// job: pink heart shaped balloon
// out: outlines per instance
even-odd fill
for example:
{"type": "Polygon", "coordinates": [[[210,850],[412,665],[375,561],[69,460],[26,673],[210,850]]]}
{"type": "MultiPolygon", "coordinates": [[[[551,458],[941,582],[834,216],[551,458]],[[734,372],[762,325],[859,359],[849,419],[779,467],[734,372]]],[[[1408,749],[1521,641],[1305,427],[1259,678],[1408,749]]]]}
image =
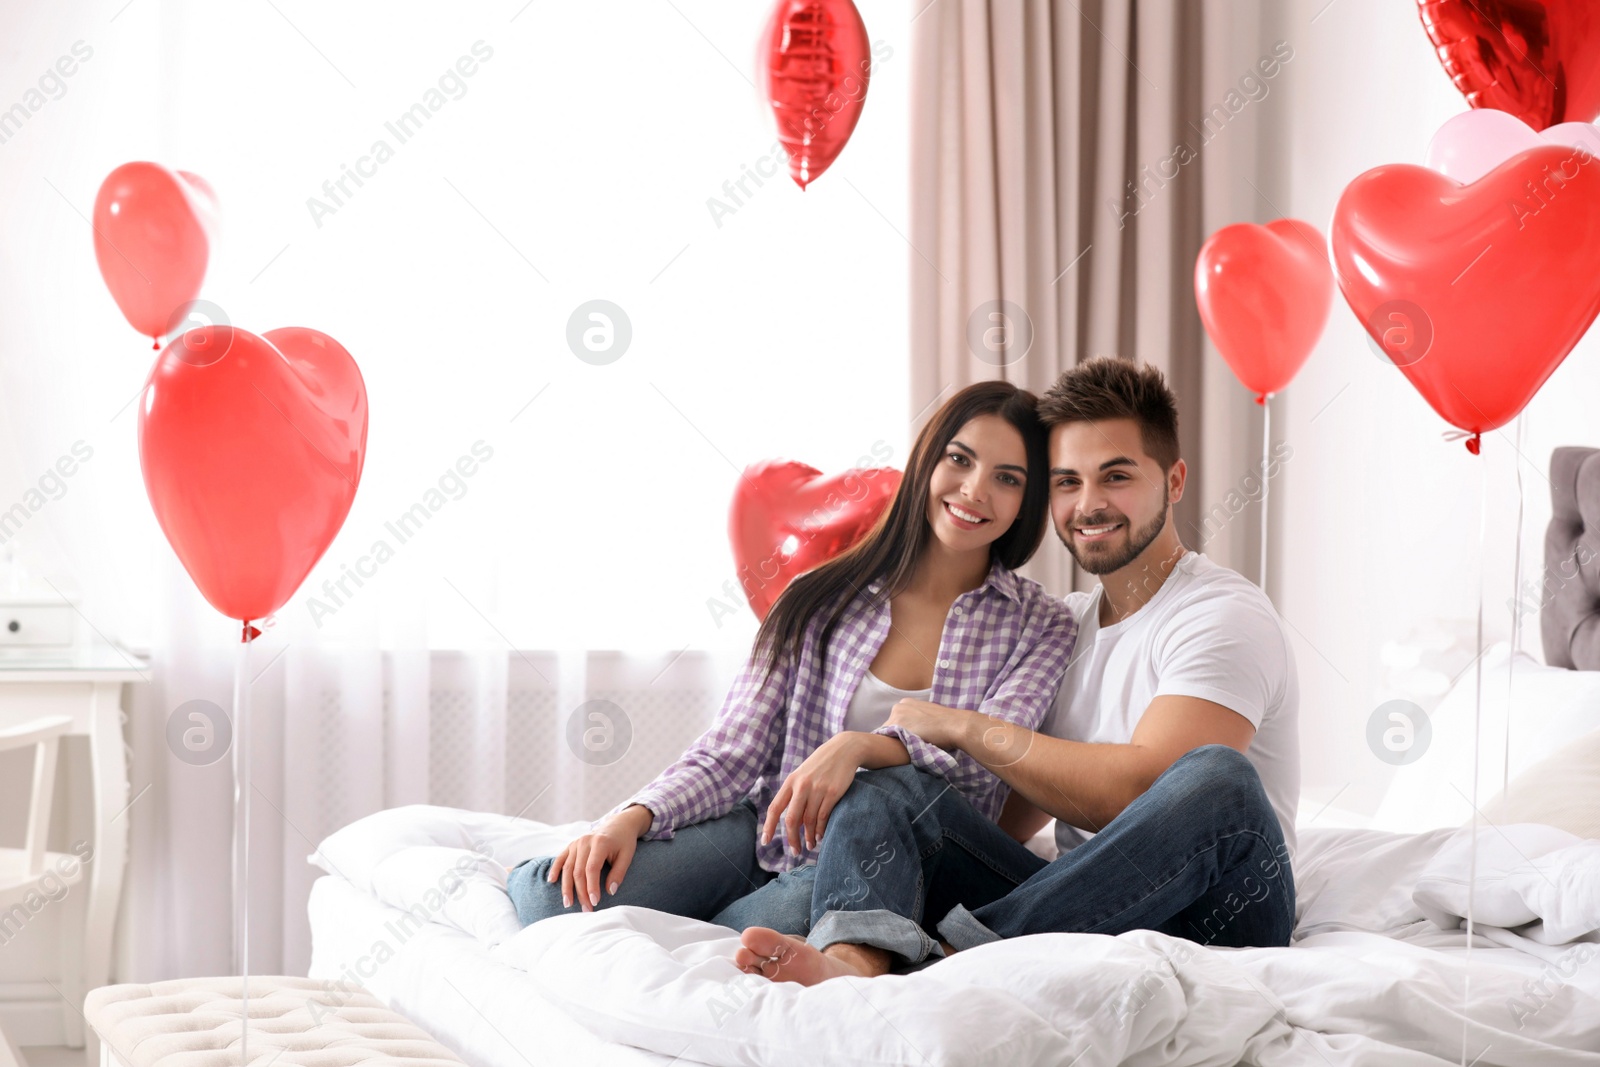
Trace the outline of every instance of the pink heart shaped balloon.
{"type": "Polygon", "coordinates": [[[1540,133],[1512,114],[1489,108],[1480,108],[1454,116],[1443,124],[1429,142],[1424,165],[1465,184],[1475,182],[1518,153],[1547,144],[1553,144],[1586,149],[1590,154],[1600,156],[1600,129],[1588,122],[1567,122],[1551,127],[1540,133]]]}

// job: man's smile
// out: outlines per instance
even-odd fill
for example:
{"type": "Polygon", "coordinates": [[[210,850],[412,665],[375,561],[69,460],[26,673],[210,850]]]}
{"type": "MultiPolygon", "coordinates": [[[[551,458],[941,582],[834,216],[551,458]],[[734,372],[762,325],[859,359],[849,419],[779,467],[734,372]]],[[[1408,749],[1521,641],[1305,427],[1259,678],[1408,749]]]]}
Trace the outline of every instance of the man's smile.
{"type": "Polygon", "coordinates": [[[1091,526],[1080,526],[1074,528],[1074,533],[1080,540],[1093,543],[1104,539],[1124,525],[1120,522],[1091,526]]]}

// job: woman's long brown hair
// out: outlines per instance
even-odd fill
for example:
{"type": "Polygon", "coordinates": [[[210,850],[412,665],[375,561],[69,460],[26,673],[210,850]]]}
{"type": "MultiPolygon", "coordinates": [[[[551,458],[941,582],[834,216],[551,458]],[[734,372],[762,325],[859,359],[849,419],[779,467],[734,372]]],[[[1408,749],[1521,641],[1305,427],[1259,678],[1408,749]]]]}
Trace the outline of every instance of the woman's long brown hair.
{"type": "Polygon", "coordinates": [[[794,578],[777,599],[759,628],[754,644],[754,655],[765,660],[768,678],[785,652],[791,662],[798,662],[808,621],[819,611],[830,613],[819,637],[819,664],[825,662],[827,643],[854,596],[880,577],[887,579],[872,603],[881,604],[907,587],[932,531],[925,515],[932,473],[959,429],[975,417],[997,413],[1017,429],[1024,440],[1028,470],[1021,507],[1011,526],[990,545],[990,559],[1014,570],[1033,556],[1043,539],[1048,508],[1048,432],[1036,413],[1036,395],[1009,382],[996,380],[971,384],[952,396],[918,434],[906,470],[893,499],[866,535],[854,547],[794,578]]]}

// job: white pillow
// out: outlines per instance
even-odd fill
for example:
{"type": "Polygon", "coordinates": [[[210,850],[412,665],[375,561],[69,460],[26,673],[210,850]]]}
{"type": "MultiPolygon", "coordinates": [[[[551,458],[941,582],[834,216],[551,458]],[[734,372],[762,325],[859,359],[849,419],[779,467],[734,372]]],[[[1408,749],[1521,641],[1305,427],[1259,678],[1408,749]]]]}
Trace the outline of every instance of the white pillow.
{"type": "Polygon", "coordinates": [[[1470,830],[1459,832],[1440,848],[1418,877],[1413,898],[1419,910],[1440,929],[1452,930],[1464,926],[1470,883],[1474,923],[1517,930],[1520,935],[1543,944],[1563,944],[1600,931],[1600,841],[1586,841],[1557,828],[1538,824],[1514,824],[1478,829],[1475,871],[1470,851],[1473,836],[1470,830]]]}
{"type": "Polygon", "coordinates": [[[503,868],[513,866],[525,859],[556,853],[570,840],[590,829],[587,821],[553,826],[521,818],[432,805],[410,805],[381,811],[355,821],[327,836],[307,861],[341,877],[363,891],[374,895],[373,872],[380,862],[404,848],[427,845],[476,851],[493,857],[503,868]]]}
{"type": "Polygon", "coordinates": [[[1298,832],[1299,851],[1290,858],[1296,897],[1295,941],[1320,933],[1353,930],[1384,934],[1424,921],[1411,896],[1415,881],[1455,831],[1442,829],[1419,834],[1408,834],[1353,828],[1305,827],[1298,832]]]}
{"type": "Polygon", "coordinates": [[[1600,839],[1600,729],[1565,745],[1553,754],[1529,767],[1511,781],[1506,790],[1484,805],[1483,816],[1492,823],[1539,823],[1560,828],[1581,838],[1600,839]]]}
{"type": "MultiPolygon", "coordinates": [[[[1480,808],[1487,798],[1500,790],[1505,774],[1508,694],[1511,717],[1509,768],[1511,777],[1600,725],[1600,671],[1579,671],[1549,667],[1521,652],[1511,664],[1508,644],[1501,642],[1488,649],[1483,660],[1478,793],[1480,808]]],[[[1473,735],[1476,668],[1468,668],[1432,714],[1430,747],[1415,762],[1398,767],[1372,821],[1372,828],[1399,832],[1412,832],[1467,823],[1472,817],[1473,735]]]]}
{"type": "Polygon", "coordinates": [[[430,845],[403,848],[378,863],[372,871],[372,894],[379,900],[409,914],[394,924],[404,926],[408,937],[422,922],[437,921],[464,931],[489,947],[499,944],[523,929],[506,889],[507,868],[489,856],[469,850],[430,845]]]}

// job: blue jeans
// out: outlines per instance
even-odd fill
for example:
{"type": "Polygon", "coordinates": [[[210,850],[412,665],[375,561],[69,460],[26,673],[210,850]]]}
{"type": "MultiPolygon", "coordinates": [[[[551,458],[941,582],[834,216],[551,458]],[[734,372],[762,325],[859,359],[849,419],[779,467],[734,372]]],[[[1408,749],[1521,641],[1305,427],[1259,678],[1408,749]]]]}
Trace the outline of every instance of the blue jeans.
{"type": "MultiPolygon", "coordinates": [[[[757,817],[754,803],[744,799],[726,816],[679,828],[671,840],[639,840],[635,855],[616,896],[603,889],[597,910],[620,905],[640,906],[712,922],[741,931],[749,926],[765,926],[801,936],[809,931],[814,863],[777,875],[760,867],[756,858],[757,817]]],[[[552,915],[582,911],[577,898],[569,908],[562,905],[560,882],[546,881],[554,857],[525,860],[508,874],[507,890],[524,926],[552,915]]]]}
{"type": "Polygon", "coordinates": [[[1092,838],[1048,863],[991,823],[945,781],[906,765],[861,773],[833,810],[817,864],[809,943],[820,949],[839,942],[876,945],[914,965],[945,954],[923,922],[937,919],[934,932],[958,951],[1010,936],[1047,932],[1119,933],[1143,928],[1223,947],[1288,945],[1295,914],[1293,879],[1280,825],[1251,762],[1236,748],[1207,744],[1181,756],[1147,790],[1092,838]]]}

